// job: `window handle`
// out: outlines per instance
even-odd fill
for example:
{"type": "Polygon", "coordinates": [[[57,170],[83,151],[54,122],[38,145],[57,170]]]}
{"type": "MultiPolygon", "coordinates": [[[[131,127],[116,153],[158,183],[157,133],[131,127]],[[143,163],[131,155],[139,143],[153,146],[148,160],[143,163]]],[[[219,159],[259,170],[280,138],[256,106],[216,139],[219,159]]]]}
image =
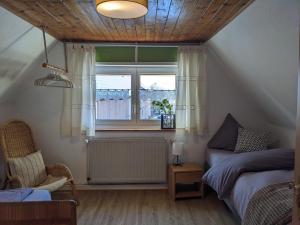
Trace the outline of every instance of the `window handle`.
{"type": "Polygon", "coordinates": [[[136,107],[137,109],[136,105],[133,105],[133,114],[136,115],[136,110],[137,112],[136,107]]]}

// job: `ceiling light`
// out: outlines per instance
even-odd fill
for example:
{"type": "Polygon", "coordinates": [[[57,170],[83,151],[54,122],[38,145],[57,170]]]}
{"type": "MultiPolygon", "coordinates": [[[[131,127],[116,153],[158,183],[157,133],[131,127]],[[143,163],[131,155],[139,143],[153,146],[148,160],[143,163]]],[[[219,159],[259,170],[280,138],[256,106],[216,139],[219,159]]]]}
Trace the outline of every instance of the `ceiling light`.
{"type": "Polygon", "coordinates": [[[147,14],[148,10],[148,0],[96,0],[96,7],[98,12],[103,15],[107,17],[122,19],[129,19],[141,17],[147,14]]]}

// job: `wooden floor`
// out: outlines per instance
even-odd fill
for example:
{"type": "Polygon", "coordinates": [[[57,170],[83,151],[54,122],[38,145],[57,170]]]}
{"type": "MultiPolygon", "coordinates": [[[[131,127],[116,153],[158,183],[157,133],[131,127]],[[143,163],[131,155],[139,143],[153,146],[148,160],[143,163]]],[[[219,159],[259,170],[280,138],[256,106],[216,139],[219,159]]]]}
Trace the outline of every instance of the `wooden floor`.
{"type": "Polygon", "coordinates": [[[198,199],[178,200],[175,202],[171,200],[165,190],[123,190],[112,191],[83,191],[79,192],[80,205],[77,211],[78,225],[151,225],[237,225],[228,209],[224,206],[223,202],[219,201],[215,195],[211,194],[204,199],[198,199]]]}

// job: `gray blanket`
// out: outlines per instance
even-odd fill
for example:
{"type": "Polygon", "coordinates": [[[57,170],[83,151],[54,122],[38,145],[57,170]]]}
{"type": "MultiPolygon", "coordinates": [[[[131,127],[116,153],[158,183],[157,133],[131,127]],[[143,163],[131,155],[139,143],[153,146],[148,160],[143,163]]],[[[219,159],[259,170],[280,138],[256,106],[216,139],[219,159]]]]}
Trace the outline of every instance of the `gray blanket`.
{"type": "Polygon", "coordinates": [[[229,194],[237,179],[242,173],[249,172],[254,172],[270,170],[282,169],[286,169],[288,170],[294,168],[294,153],[293,149],[283,148],[278,148],[280,149],[275,149],[264,151],[241,153],[228,158],[217,165],[212,167],[206,172],[202,178],[203,182],[207,184],[211,187],[217,192],[219,199],[223,199],[229,194]]]}
{"type": "Polygon", "coordinates": [[[253,195],[249,203],[244,217],[242,221],[242,225],[284,225],[288,223],[292,220],[293,196],[293,190],[290,186],[291,183],[280,183],[276,184],[270,185],[261,189],[253,195]]]}
{"type": "Polygon", "coordinates": [[[273,184],[292,182],[294,179],[294,174],[293,170],[268,170],[270,171],[250,172],[244,173],[239,176],[234,185],[229,196],[226,196],[225,201],[229,203],[240,217],[240,218],[244,218],[245,213],[250,200],[255,194],[257,192],[261,189],[270,185],[275,185],[273,184]]]}

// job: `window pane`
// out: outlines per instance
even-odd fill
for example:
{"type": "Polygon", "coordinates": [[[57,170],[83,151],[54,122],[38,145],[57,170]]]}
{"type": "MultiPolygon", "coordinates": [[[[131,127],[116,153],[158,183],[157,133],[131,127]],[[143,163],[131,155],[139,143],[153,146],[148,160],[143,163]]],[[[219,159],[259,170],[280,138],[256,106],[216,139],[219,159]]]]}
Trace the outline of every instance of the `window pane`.
{"type": "Polygon", "coordinates": [[[139,47],[138,50],[138,62],[177,62],[177,47],[139,47]]]}
{"type": "Polygon", "coordinates": [[[175,79],[175,75],[140,75],[140,92],[139,90],[140,97],[140,119],[145,120],[156,120],[160,119],[160,111],[152,106],[152,101],[161,101],[166,98],[173,106],[173,113],[175,112],[176,90],[175,88],[176,84],[175,79]]]}
{"type": "Polygon", "coordinates": [[[134,62],[135,60],[135,48],[133,47],[117,47],[107,46],[103,46],[101,47],[96,47],[96,62],[134,62]]]}
{"type": "MultiPolygon", "coordinates": [[[[96,62],[106,63],[107,62],[135,62],[135,47],[130,46],[126,47],[122,46],[102,46],[100,47],[96,47],[96,62]]],[[[177,47],[138,47],[138,62],[177,62],[177,47]]]]}
{"type": "Polygon", "coordinates": [[[97,75],[96,78],[96,120],[131,120],[131,75],[97,75]]]}

